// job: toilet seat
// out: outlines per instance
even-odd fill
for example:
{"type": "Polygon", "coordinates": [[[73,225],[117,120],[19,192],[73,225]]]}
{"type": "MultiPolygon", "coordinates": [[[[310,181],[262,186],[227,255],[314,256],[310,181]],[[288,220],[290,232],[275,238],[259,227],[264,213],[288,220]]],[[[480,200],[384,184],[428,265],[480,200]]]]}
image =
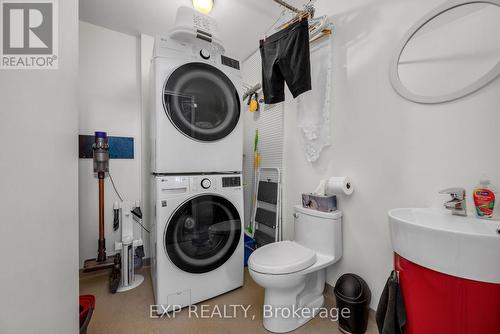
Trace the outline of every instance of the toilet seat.
{"type": "Polygon", "coordinates": [[[251,270],[264,274],[276,275],[283,274],[288,274],[301,271],[313,265],[316,261],[316,253],[312,250],[296,243],[292,241],[283,241],[266,245],[253,252],[248,265],[251,270]]]}

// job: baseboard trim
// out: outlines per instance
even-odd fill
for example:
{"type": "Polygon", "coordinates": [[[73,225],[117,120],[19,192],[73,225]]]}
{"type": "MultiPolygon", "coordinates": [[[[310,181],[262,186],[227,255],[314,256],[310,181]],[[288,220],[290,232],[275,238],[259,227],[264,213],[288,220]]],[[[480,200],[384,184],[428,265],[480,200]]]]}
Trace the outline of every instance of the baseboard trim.
{"type": "MultiPolygon", "coordinates": [[[[79,277],[80,279],[84,279],[102,276],[103,275],[110,275],[111,271],[111,269],[107,269],[91,272],[84,272],[84,268],[80,268],[79,271],[79,277]]],[[[150,267],[151,262],[151,258],[144,258],[143,261],[143,267],[150,267]]]]}
{"type": "Polygon", "coordinates": [[[327,283],[325,285],[324,294],[326,298],[331,298],[329,299],[335,300],[334,287],[331,285],[327,283]]]}

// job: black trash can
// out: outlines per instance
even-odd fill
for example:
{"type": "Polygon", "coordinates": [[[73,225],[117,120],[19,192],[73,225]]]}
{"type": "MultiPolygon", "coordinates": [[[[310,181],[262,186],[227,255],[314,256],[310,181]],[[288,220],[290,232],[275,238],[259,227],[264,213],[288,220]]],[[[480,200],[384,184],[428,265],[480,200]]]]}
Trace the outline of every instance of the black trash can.
{"type": "Polygon", "coordinates": [[[360,276],[353,274],[345,274],[339,278],[335,286],[334,292],[336,297],[337,307],[339,310],[339,326],[341,331],[345,333],[358,334],[362,334],[366,332],[367,328],[369,312],[369,306],[371,299],[371,292],[367,284],[360,276]],[[349,313],[344,309],[348,309],[349,313]]]}

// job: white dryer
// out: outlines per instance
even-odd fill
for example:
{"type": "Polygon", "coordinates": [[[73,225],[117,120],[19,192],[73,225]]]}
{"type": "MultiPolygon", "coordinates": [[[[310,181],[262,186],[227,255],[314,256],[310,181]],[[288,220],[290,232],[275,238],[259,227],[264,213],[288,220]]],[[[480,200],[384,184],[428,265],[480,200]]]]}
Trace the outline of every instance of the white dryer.
{"type": "Polygon", "coordinates": [[[163,305],[158,311],[191,305],[211,298],[242,286],[243,282],[243,199],[241,174],[212,174],[214,175],[174,176],[152,177],[154,204],[151,208],[151,217],[155,217],[151,230],[151,238],[152,260],[151,269],[156,305],[163,305]]]}
{"type": "MultiPolygon", "coordinates": [[[[152,172],[156,174],[171,174],[217,172],[242,172],[243,129],[242,124],[242,85],[239,61],[225,56],[222,44],[213,34],[215,22],[204,25],[211,28],[210,32],[205,31],[200,27],[194,26],[190,30],[178,22],[176,27],[167,38],[158,37],[155,42],[155,49],[152,64],[152,119],[150,133],[152,141],[152,172]]],[[[193,18],[192,22],[201,22],[193,18]]]]}

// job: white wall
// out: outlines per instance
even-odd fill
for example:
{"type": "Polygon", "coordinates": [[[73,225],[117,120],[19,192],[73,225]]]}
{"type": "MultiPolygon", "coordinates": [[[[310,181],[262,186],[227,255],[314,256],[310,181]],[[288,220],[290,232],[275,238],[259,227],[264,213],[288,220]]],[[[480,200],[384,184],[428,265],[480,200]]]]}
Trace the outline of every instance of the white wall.
{"type": "Polygon", "coordinates": [[[2,216],[0,225],[2,270],[0,277],[0,332],[5,333],[78,333],[78,215],[77,152],[78,117],[77,94],[78,48],[78,2],[74,0],[59,1],[59,41],[60,61],[58,70],[0,70],[0,140],[3,144],[0,161],[0,205],[2,216]]]}
{"type": "MultiPolygon", "coordinates": [[[[79,120],[79,134],[90,135],[97,131],[105,131],[111,136],[119,136],[134,137],[134,159],[110,159],[110,170],[117,188],[124,200],[135,201],[141,199],[141,96],[139,41],[137,37],[120,33],[84,22],[80,22],[80,46],[79,105],[80,109],[79,120]]],[[[92,159],[81,159],[79,163],[80,253],[80,267],[86,259],[97,257],[98,223],[98,183],[93,171],[92,159]]],[[[114,254],[114,242],[120,240],[120,230],[114,232],[112,228],[113,222],[113,203],[119,200],[112,187],[109,177],[105,178],[105,234],[107,255],[114,254]]],[[[146,234],[136,223],[133,230],[136,236],[146,234]]]]}
{"type": "MultiPolygon", "coordinates": [[[[411,25],[442,1],[438,0],[341,0],[335,1],[319,0],[316,5],[318,14],[333,15],[334,29],[334,65],[331,118],[332,128],[332,145],[326,149],[317,163],[306,163],[297,128],[295,103],[287,102],[285,108],[285,181],[284,216],[288,237],[293,235],[292,207],[300,202],[300,193],[313,191],[320,179],[330,176],[350,175],[355,183],[355,192],[350,198],[340,197],[339,204],[344,213],[344,258],[328,271],[327,281],[333,285],[341,274],[351,272],[359,274],[367,280],[373,295],[371,306],[376,308],[382,288],[392,266],[392,253],[386,214],[389,209],[397,207],[439,207],[448,197],[438,194],[439,190],[451,186],[465,186],[469,193],[469,209],[472,213],[471,190],[484,172],[500,187],[500,157],[498,153],[500,114],[500,79],[473,95],[455,102],[439,105],[421,105],[406,101],[396,94],[389,82],[389,65],[397,43],[411,25]]],[[[289,94],[286,101],[293,100],[289,94]]]]}
{"type": "MultiPolygon", "coordinates": [[[[141,181],[141,186],[142,200],[144,204],[142,209],[143,217],[143,222],[148,229],[151,230],[150,204],[151,180],[151,153],[148,129],[150,122],[150,112],[149,108],[150,104],[150,71],[154,45],[154,37],[145,34],[141,34],[140,39],[140,62],[141,84],[141,120],[142,142],[141,181]]],[[[146,256],[149,257],[150,236],[148,232],[144,234],[144,239],[146,251],[146,256]]]]}

